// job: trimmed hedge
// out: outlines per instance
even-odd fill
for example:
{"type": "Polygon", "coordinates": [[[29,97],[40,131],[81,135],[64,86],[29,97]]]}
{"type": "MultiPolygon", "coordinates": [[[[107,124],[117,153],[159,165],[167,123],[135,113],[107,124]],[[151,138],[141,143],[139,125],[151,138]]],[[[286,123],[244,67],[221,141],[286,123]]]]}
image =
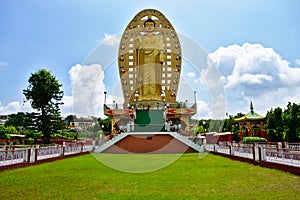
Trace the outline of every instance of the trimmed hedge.
{"type": "Polygon", "coordinates": [[[263,142],[267,142],[267,139],[266,138],[256,137],[244,137],[242,142],[244,143],[248,143],[263,142]]]}

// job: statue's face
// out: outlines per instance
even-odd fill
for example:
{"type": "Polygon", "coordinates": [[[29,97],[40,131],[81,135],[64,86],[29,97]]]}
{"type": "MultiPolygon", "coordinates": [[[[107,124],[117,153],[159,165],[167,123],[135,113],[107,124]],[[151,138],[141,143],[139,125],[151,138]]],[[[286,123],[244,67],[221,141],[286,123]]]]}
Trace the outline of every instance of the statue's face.
{"type": "Polygon", "coordinates": [[[154,23],[152,22],[146,22],[145,25],[145,30],[148,32],[152,32],[154,29],[154,23]]]}

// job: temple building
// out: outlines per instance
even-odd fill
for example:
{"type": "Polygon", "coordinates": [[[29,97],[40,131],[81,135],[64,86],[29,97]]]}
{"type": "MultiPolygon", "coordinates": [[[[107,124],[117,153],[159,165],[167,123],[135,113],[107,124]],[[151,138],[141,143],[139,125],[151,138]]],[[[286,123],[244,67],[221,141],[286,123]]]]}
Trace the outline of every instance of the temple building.
{"type": "Polygon", "coordinates": [[[267,140],[267,135],[264,128],[265,117],[264,117],[260,115],[255,112],[253,107],[252,100],[250,103],[250,112],[245,115],[245,116],[239,118],[233,119],[239,124],[240,134],[240,139],[242,142],[242,138],[245,137],[259,137],[266,138],[267,140]]]}

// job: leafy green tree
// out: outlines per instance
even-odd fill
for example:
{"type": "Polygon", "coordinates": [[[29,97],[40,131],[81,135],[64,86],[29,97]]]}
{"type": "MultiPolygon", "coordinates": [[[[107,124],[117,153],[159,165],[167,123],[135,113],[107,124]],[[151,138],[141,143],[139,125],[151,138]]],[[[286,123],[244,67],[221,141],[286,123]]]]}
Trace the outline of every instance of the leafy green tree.
{"type": "Polygon", "coordinates": [[[6,127],[4,125],[0,125],[0,139],[6,139],[7,137],[6,127]]]}
{"type": "Polygon", "coordinates": [[[195,127],[194,133],[196,134],[199,134],[208,132],[210,120],[206,120],[202,119],[198,121],[198,125],[196,129],[195,127]]]}
{"type": "Polygon", "coordinates": [[[244,116],[246,115],[242,113],[238,113],[232,118],[239,118],[244,116]]]}
{"type": "Polygon", "coordinates": [[[7,127],[4,125],[0,125],[0,139],[9,139],[9,135],[12,134],[19,134],[19,131],[13,126],[7,126],[7,127]]]}
{"type": "Polygon", "coordinates": [[[63,95],[63,91],[61,91],[61,85],[57,79],[51,73],[45,69],[42,69],[34,73],[32,73],[28,81],[30,85],[25,89],[23,91],[25,98],[24,102],[29,101],[32,107],[38,111],[38,113],[34,115],[33,119],[35,122],[34,126],[43,133],[44,139],[44,143],[49,143],[51,134],[53,134],[57,129],[59,125],[60,121],[60,110],[59,106],[64,103],[61,102],[63,95]]]}
{"type": "Polygon", "coordinates": [[[73,123],[75,119],[77,119],[76,115],[68,115],[65,119],[65,120],[67,124],[67,125],[71,125],[72,121],[73,123]]]}
{"type": "Polygon", "coordinates": [[[293,103],[289,102],[286,110],[284,110],[283,116],[284,130],[285,128],[286,137],[286,141],[291,142],[299,142],[300,140],[300,104],[293,103]]]}
{"type": "Polygon", "coordinates": [[[213,119],[214,120],[210,120],[209,127],[209,131],[212,132],[222,132],[225,120],[213,119]]]}
{"type": "Polygon", "coordinates": [[[267,112],[266,119],[266,125],[267,123],[266,128],[268,130],[266,130],[270,141],[273,142],[277,142],[278,140],[277,135],[276,137],[275,124],[274,110],[271,107],[271,110],[267,112]]]}
{"type": "Polygon", "coordinates": [[[112,127],[111,123],[111,119],[110,118],[106,118],[104,119],[98,118],[98,122],[100,126],[100,127],[105,134],[107,134],[111,133],[112,129],[111,131],[111,125],[112,127]]]}
{"type": "Polygon", "coordinates": [[[283,115],[282,109],[279,107],[278,107],[274,109],[274,124],[275,130],[277,141],[282,141],[283,139],[284,132],[283,115]]]}
{"type": "Polygon", "coordinates": [[[206,130],[203,125],[199,126],[198,126],[196,130],[196,134],[201,134],[206,132],[206,130]]]}
{"type": "Polygon", "coordinates": [[[6,133],[9,134],[19,134],[19,132],[16,127],[12,126],[7,126],[6,129],[6,133]]]}
{"type": "Polygon", "coordinates": [[[5,124],[5,126],[6,126],[23,127],[27,129],[28,128],[32,125],[32,119],[29,113],[19,112],[17,114],[13,114],[9,115],[9,117],[5,124]]]}

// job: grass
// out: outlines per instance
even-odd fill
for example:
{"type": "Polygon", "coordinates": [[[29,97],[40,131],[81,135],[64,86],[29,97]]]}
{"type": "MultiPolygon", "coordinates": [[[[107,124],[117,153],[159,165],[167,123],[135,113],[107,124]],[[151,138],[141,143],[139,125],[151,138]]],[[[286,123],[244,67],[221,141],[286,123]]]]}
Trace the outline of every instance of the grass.
{"type": "MultiPolygon", "coordinates": [[[[120,166],[124,165],[128,172],[134,168],[127,168],[131,164],[135,166],[135,170],[144,167],[137,160],[146,159],[150,162],[162,163],[156,161],[167,159],[166,155],[150,154],[141,156],[141,154],[133,155],[123,154],[119,155],[109,154],[98,154],[102,157],[99,159],[89,154],[30,167],[0,172],[0,199],[123,199],[225,199],[299,199],[300,195],[300,177],[282,171],[264,168],[257,166],[228,159],[210,154],[203,158],[199,158],[199,154],[185,154],[173,163],[163,168],[147,173],[129,173],[116,170],[107,166],[112,161],[120,166]]],[[[146,164],[146,160],[142,160],[146,164]]]]}

